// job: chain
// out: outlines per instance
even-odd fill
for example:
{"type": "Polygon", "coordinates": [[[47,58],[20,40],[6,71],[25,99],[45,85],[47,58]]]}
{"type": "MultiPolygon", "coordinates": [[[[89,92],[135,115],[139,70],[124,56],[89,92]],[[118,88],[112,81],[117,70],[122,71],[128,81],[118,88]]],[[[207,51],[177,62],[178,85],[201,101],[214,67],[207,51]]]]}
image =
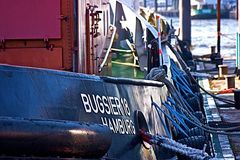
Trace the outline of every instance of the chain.
{"type": "Polygon", "coordinates": [[[175,141],[172,139],[167,138],[159,135],[152,135],[149,133],[142,131],[140,131],[140,136],[141,134],[142,139],[150,144],[158,145],[159,146],[174,152],[188,157],[194,160],[208,160],[212,159],[205,151],[205,146],[203,150],[193,148],[189,147],[188,146],[175,141]]]}

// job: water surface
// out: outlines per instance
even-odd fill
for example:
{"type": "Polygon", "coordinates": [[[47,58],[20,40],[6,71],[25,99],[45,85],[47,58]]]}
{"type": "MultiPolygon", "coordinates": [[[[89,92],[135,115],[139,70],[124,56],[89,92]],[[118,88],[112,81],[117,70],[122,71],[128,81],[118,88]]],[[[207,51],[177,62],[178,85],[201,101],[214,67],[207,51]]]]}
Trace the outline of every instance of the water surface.
{"type": "MultiPolygon", "coordinates": [[[[217,46],[217,20],[215,19],[210,19],[206,20],[192,20],[191,23],[192,26],[191,31],[192,43],[193,51],[192,49],[193,54],[200,55],[206,54],[210,53],[210,46],[217,46]]],[[[236,34],[238,25],[237,20],[229,19],[222,19],[221,22],[221,50],[220,52],[223,58],[228,59],[226,58],[235,59],[236,45],[236,34]]],[[[178,18],[167,18],[168,20],[172,19],[173,25],[177,30],[179,22],[178,18]]]]}

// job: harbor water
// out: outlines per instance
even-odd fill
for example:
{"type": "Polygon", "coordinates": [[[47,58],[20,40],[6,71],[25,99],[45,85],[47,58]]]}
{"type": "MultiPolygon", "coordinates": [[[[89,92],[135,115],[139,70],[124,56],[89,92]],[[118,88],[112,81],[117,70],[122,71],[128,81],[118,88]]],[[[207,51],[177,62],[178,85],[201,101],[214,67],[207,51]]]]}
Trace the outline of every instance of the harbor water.
{"type": "MultiPolygon", "coordinates": [[[[211,19],[201,20],[195,19],[191,21],[191,27],[192,25],[191,31],[192,53],[195,55],[200,55],[209,54],[210,52],[210,46],[217,46],[217,19],[211,19]]],[[[221,49],[220,53],[224,59],[235,59],[236,55],[235,56],[236,50],[236,34],[238,25],[237,20],[231,19],[222,19],[221,22],[221,49]]],[[[177,18],[168,17],[167,20],[173,19],[172,20],[172,22],[175,29],[178,29],[179,19],[177,18]]]]}

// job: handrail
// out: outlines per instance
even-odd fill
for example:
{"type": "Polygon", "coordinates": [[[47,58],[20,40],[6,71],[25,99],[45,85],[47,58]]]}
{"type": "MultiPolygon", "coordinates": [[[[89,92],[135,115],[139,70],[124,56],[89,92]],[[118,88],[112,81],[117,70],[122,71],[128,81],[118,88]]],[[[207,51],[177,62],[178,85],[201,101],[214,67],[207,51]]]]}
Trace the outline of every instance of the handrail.
{"type": "Polygon", "coordinates": [[[111,49],[114,39],[116,32],[116,27],[112,25],[109,26],[111,33],[112,31],[111,36],[110,43],[109,43],[106,53],[102,62],[99,67],[99,70],[97,71],[101,72],[103,67],[104,67],[105,64],[110,53],[111,49]]]}

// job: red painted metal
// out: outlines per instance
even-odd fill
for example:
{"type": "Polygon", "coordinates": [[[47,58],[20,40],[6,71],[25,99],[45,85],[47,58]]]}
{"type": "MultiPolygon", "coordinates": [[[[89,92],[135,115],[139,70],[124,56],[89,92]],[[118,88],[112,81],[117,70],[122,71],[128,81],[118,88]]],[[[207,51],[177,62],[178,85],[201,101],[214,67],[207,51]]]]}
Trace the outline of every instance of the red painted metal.
{"type": "Polygon", "coordinates": [[[90,15],[89,11],[90,12],[88,7],[86,7],[86,27],[85,25],[86,29],[86,73],[90,74],[91,72],[91,53],[90,38],[90,15]]]}
{"type": "Polygon", "coordinates": [[[63,67],[62,60],[62,48],[55,48],[51,51],[44,48],[26,48],[22,49],[7,49],[3,52],[0,52],[0,63],[4,63],[8,64],[24,66],[36,67],[47,68],[56,69],[60,69],[63,67]]]}
{"type": "Polygon", "coordinates": [[[1,17],[0,24],[0,44],[2,39],[4,43],[4,48],[0,46],[0,63],[5,63],[9,64],[53,69],[63,70],[67,70],[71,71],[72,69],[74,41],[74,5],[73,0],[4,0],[0,0],[0,13],[1,17]]]}
{"type": "Polygon", "coordinates": [[[52,38],[56,39],[57,38],[61,38],[61,28],[60,21],[61,23],[60,14],[60,0],[0,0],[0,13],[1,17],[0,24],[0,39],[39,39],[52,38]]]}
{"type": "Polygon", "coordinates": [[[74,0],[0,0],[0,63],[6,63],[10,64],[32,66],[41,68],[58,69],[62,70],[73,71],[74,64],[78,63],[79,68],[84,68],[81,72],[92,74],[98,74],[99,58],[105,44],[106,34],[102,33],[107,24],[104,20],[103,13],[110,8],[105,1],[93,0],[79,1],[83,7],[79,10],[75,10],[76,4],[74,0]],[[59,54],[54,55],[55,48],[62,48],[61,55],[59,54]],[[78,41],[79,36],[83,43],[79,46],[78,41]],[[75,56],[77,52],[77,48],[82,53],[77,56],[75,56]],[[53,49],[53,52],[49,53],[48,49],[53,49]],[[12,53],[14,49],[14,54],[7,55],[7,53],[12,53]],[[78,61],[83,58],[85,60],[78,61]],[[32,49],[32,55],[30,47],[32,49]]]}

